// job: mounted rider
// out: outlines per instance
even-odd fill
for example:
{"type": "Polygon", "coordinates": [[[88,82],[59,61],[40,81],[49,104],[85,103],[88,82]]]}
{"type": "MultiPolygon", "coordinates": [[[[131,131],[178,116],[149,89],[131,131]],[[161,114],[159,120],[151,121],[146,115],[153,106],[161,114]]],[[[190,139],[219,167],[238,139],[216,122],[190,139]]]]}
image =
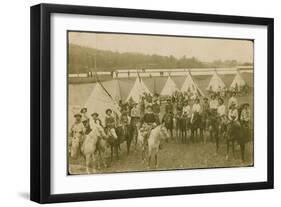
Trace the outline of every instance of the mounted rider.
{"type": "Polygon", "coordinates": [[[241,124],[242,125],[248,128],[250,127],[251,113],[249,107],[250,105],[248,103],[244,103],[246,104],[243,104],[242,109],[240,116],[240,120],[241,124]]]}
{"type": "Polygon", "coordinates": [[[94,123],[95,124],[99,124],[97,125],[103,126],[101,121],[99,117],[99,114],[95,112],[91,114],[92,118],[92,122],[91,120],[90,124],[94,123]]]}
{"type": "Polygon", "coordinates": [[[234,104],[237,109],[238,107],[238,101],[236,97],[236,92],[232,92],[231,95],[231,96],[228,102],[228,109],[230,109],[230,106],[234,104]]]}
{"type": "Polygon", "coordinates": [[[115,118],[111,109],[107,109],[106,111],[105,122],[105,127],[107,130],[115,140],[116,139],[118,138],[116,133],[115,129],[117,125],[117,123],[116,118],[115,118]]]}
{"type": "Polygon", "coordinates": [[[80,112],[82,117],[81,116],[82,120],[87,120],[89,123],[90,118],[89,120],[89,116],[87,111],[87,107],[83,106],[85,107],[81,108],[80,112]]]}
{"type": "Polygon", "coordinates": [[[221,123],[226,123],[227,120],[226,115],[226,108],[224,104],[224,100],[220,97],[219,99],[218,97],[218,104],[217,113],[221,123]]]}
{"type": "Polygon", "coordinates": [[[200,113],[201,111],[200,100],[201,99],[197,98],[196,97],[195,102],[192,107],[192,110],[191,121],[189,122],[193,123],[193,120],[195,115],[200,113]]]}
{"type": "Polygon", "coordinates": [[[148,105],[146,109],[146,112],[141,120],[141,124],[140,131],[142,135],[144,138],[146,144],[149,137],[149,135],[152,129],[156,127],[159,123],[159,118],[154,114],[152,110],[152,106],[150,105],[148,105]]]}

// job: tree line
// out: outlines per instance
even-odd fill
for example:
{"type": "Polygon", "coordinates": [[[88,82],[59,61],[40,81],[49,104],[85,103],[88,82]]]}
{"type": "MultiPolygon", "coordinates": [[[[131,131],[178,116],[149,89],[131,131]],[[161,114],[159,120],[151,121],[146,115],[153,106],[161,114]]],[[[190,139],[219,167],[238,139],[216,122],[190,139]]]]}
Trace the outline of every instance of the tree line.
{"type": "Polygon", "coordinates": [[[69,73],[86,73],[92,71],[96,68],[97,71],[108,71],[110,72],[119,69],[147,69],[151,68],[156,69],[163,68],[161,69],[174,68],[208,68],[212,67],[216,68],[225,67],[234,67],[240,65],[251,65],[251,63],[241,63],[235,60],[218,60],[211,62],[203,62],[195,57],[188,58],[185,56],[177,58],[172,55],[168,56],[155,55],[157,54],[149,55],[140,53],[132,52],[126,52],[122,53],[115,51],[102,50],[91,48],[79,46],[80,45],[69,44],[68,51],[68,65],[69,73]]]}

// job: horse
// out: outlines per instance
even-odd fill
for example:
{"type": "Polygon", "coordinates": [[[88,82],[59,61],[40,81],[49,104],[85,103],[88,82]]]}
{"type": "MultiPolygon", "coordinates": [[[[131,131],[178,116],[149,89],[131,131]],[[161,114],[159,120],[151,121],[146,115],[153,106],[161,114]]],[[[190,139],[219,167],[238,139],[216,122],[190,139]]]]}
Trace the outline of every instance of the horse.
{"type": "Polygon", "coordinates": [[[170,136],[167,129],[164,124],[160,124],[162,125],[159,125],[150,131],[149,137],[147,141],[148,143],[148,167],[150,167],[151,157],[155,156],[154,157],[155,161],[155,167],[157,167],[158,163],[158,153],[160,145],[161,139],[164,140],[168,139],[170,136]]]}
{"type": "Polygon", "coordinates": [[[128,149],[128,153],[129,155],[130,147],[131,142],[133,142],[135,151],[137,149],[138,139],[138,131],[140,127],[140,122],[138,118],[131,118],[130,125],[130,135],[131,137],[128,149]]]}
{"type": "Polygon", "coordinates": [[[190,122],[191,136],[191,140],[194,142],[196,142],[195,138],[198,137],[198,131],[199,129],[199,134],[201,141],[203,138],[203,127],[204,129],[202,122],[202,116],[197,112],[196,111],[193,115],[192,121],[190,122]]]}
{"type": "Polygon", "coordinates": [[[140,147],[141,151],[141,157],[143,164],[145,161],[147,150],[147,143],[145,139],[146,134],[143,133],[145,132],[141,132],[140,129],[138,129],[137,134],[137,142],[140,147]]]}
{"type": "Polygon", "coordinates": [[[98,151],[100,158],[100,160],[104,160],[103,159],[102,155],[104,151],[105,143],[102,139],[107,137],[102,127],[96,124],[92,129],[92,130],[89,134],[85,135],[85,137],[81,147],[81,151],[83,154],[85,158],[86,168],[86,170],[88,174],[90,173],[89,169],[92,163],[96,161],[95,156],[98,151]]]}
{"type": "Polygon", "coordinates": [[[164,123],[164,124],[166,128],[170,133],[170,137],[173,138],[173,131],[175,119],[174,120],[173,115],[170,111],[170,113],[166,113],[163,118],[162,123],[164,123]]]}
{"type": "Polygon", "coordinates": [[[215,112],[211,112],[208,117],[208,124],[210,136],[211,141],[214,141],[215,139],[216,147],[216,154],[217,152],[218,154],[220,141],[219,136],[219,123],[220,125],[219,117],[218,117],[216,112],[214,111],[215,112]]]}
{"type": "Polygon", "coordinates": [[[111,150],[111,162],[113,159],[114,154],[115,154],[117,159],[119,159],[119,154],[120,144],[124,142],[125,140],[127,143],[127,154],[129,154],[131,140],[132,138],[131,133],[131,129],[129,125],[120,125],[115,128],[116,136],[117,134],[117,139],[113,137],[112,132],[108,129],[106,129],[106,132],[109,138],[108,137],[108,142],[110,146],[111,150]]]}
{"type": "Polygon", "coordinates": [[[227,153],[226,158],[228,161],[229,157],[229,153],[230,143],[232,146],[232,152],[234,157],[234,149],[236,141],[238,143],[240,147],[240,151],[241,161],[244,162],[245,160],[245,145],[250,139],[251,135],[251,131],[249,127],[249,126],[243,124],[232,122],[231,121],[228,125],[227,134],[227,153]]]}
{"type": "Polygon", "coordinates": [[[179,140],[181,137],[181,142],[183,143],[187,143],[187,133],[189,128],[190,122],[190,118],[189,118],[185,115],[181,116],[176,118],[176,135],[179,140]]]}

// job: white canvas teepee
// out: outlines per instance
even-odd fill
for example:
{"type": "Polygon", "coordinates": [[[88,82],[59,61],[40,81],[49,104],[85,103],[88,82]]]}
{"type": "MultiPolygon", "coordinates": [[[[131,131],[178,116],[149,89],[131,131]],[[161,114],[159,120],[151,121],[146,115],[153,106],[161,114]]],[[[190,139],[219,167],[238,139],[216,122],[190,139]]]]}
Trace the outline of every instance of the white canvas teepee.
{"type": "Polygon", "coordinates": [[[116,79],[112,79],[114,80],[106,81],[102,83],[104,87],[108,92],[117,104],[121,98],[122,100],[121,95],[119,83],[120,82],[116,79]]]}
{"type": "Polygon", "coordinates": [[[100,118],[103,124],[104,124],[105,115],[105,111],[108,109],[110,109],[114,112],[119,116],[120,114],[119,110],[118,105],[106,91],[99,81],[95,86],[86,103],[85,104],[88,110],[88,113],[91,114],[95,112],[99,114],[99,118],[100,118]]]}
{"type": "Polygon", "coordinates": [[[138,103],[140,101],[141,95],[142,97],[144,93],[151,94],[151,93],[140,77],[137,77],[133,86],[126,100],[127,101],[128,101],[132,98],[134,102],[138,103]]]}
{"type": "Polygon", "coordinates": [[[161,95],[166,96],[170,96],[176,91],[178,91],[178,89],[175,83],[171,78],[170,76],[169,76],[160,94],[161,95]]]}
{"type": "Polygon", "coordinates": [[[206,89],[206,90],[214,92],[218,92],[219,91],[226,87],[224,83],[217,73],[216,71],[215,71],[211,79],[207,88],[206,89]]]}
{"type": "Polygon", "coordinates": [[[239,92],[243,86],[247,84],[246,83],[242,77],[241,76],[239,71],[237,71],[236,75],[233,80],[230,86],[230,90],[235,90],[236,88],[239,92]]]}
{"type": "Polygon", "coordinates": [[[194,98],[197,96],[204,96],[204,94],[200,89],[195,83],[190,73],[187,73],[186,78],[181,88],[181,92],[191,92],[193,94],[194,98]]]}

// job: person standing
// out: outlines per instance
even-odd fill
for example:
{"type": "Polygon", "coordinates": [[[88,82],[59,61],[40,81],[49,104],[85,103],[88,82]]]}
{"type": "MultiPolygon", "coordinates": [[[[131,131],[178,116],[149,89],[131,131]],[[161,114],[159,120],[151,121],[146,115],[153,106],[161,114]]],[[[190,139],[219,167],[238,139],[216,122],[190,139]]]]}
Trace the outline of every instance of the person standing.
{"type": "Polygon", "coordinates": [[[82,120],[82,115],[80,113],[76,113],[75,115],[74,113],[75,122],[72,124],[70,134],[71,137],[78,136],[80,137],[80,135],[84,135],[85,129],[84,131],[84,127],[81,120],[82,120]]]}

